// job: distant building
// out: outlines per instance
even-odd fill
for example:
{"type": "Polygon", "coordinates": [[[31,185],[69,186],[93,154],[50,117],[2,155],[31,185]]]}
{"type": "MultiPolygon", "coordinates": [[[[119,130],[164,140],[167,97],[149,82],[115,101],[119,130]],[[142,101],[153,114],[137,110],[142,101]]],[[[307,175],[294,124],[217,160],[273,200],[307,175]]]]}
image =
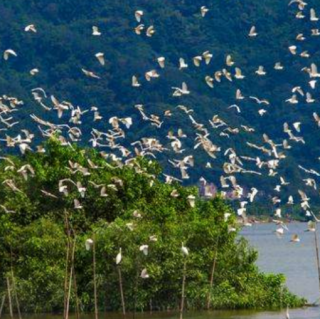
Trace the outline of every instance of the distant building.
{"type": "MultiPolygon", "coordinates": [[[[215,197],[219,191],[217,186],[216,185],[212,183],[208,183],[202,176],[199,180],[198,188],[199,190],[199,196],[207,199],[215,197]]],[[[227,199],[232,200],[239,199],[239,198],[236,193],[235,190],[231,189],[220,193],[227,199]]],[[[243,193],[241,197],[243,198],[247,198],[249,192],[247,188],[243,186],[243,193]]]]}
{"type": "Polygon", "coordinates": [[[199,196],[201,197],[210,198],[214,198],[216,195],[218,191],[216,186],[212,183],[207,183],[207,182],[204,178],[200,178],[199,183],[199,196]]]}

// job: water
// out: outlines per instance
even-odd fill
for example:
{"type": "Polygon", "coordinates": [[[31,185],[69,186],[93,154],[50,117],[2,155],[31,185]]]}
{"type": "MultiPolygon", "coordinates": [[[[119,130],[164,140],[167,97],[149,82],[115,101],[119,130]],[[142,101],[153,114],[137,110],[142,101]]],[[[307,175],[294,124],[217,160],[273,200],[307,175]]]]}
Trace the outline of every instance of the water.
{"type": "MultiPolygon", "coordinates": [[[[261,270],[268,273],[282,273],[286,275],[287,279],[287,285],[291,291],[308,299],[311,304],[319,298],[319,288],[314,241],[314,234],[309,232],[305,232],[308,226],[304,223],[293,223],[288,225],[289,229],[281,239],[277,238],[273,231],[277,228],[272,224],[257,224],[242,230],[241,234],[249,240],[250,244],[259,251],[259,255],[258,264],[261,270]],[[290,242],[292,234],[298,234],[302,242],[296,243],[290,242]]],[[[195,313],[189,312],[184,314],[184,319],[286,319],[285,309],[282,311],[266,312],[246,311],[222,311],[200,312],[195,313]]],[[[290,310],[290,319],[320,319],[320,307],[313,307],[309,308],[290,310]]],[[[134,319],[178,319],[180,315],[172,313],[155,313],[151,314],[145,311],[145,313],[136,315],[134,319]]],[[[125,317],[119,314],[108,313],[99,315],[99,319],[132,319],[133,317],[130,313],[125,317]]],[[[54,319],[61,318],[61,316],[43,315],[34,315],[24,317],[24,319],[54,319]]],[[[94,314],[86,315],[82,314],[80,319],[94,319],[94,314]]],[[[73,315],[69,319],[76,319],[73,315]]],[[[318,232],[320,239],[320,229],[318,232]]]]}
{"type": "MultiPolygon", "coordinates": [[[[188,312],[184,314],[184,319],[285,319],[286,317],[285,311],[279,312],[264,312],[246,311],[240,310],[242,311],[221,311],[199,312],[196,313],[188,312]]],[[[305,309],[296,309],[290,311],[290,319],[320,319],[320,310],[317,308],[307,308],[305,309]]],[[[180,314],[176,313],[156,313],[150,314],[147,312],[143,314],[136,314],[135,319],[178,319],[180,314]]],[[[112,313],[100,314],[99,315],[99,319],[133,319],[133,315],[128,313],[125,317],[119,314],[112,313]]],[[[25,319],[59,319],[63,316],[43,315],[29,315],[22,318],[25,319]]],[[[93,314],[88,315],[82,314],[79,319],[95,319],[93,314]]],[[[73,319],[77,319],[72,315],[68,318],[73,319]]],[[[8,318],[6,315],[6,319],[8,318]]]]}
{"type": "MultiPolygon", "coordinates": [[[[289,232],[286,232],[282,238],[278,238],[274,233],[276,226],[273,224],[258,224],[243,229],[241,233],[244,237],[248,239],[251,245],[259,251],[258,265],[262,271],[272,273],[282,273],[286,276],[288,288],[297,295],[304,297],[311,303],[319,299],[319,287],[314,238],[314,233],[306,232],[307,227],[307,223],[292,223],[288,225],[289,232]],[[301,241],[297,243],[290,242],[292,234],[298,234],[301,241]]],[[[320,239],[320,228],[318,232],[320,239]]]]}

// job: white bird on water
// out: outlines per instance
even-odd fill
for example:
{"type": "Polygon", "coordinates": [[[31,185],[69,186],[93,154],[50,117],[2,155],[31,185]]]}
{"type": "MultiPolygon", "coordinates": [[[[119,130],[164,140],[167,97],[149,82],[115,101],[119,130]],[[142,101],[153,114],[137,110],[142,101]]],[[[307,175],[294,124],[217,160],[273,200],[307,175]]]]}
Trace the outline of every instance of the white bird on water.
{"type": "Polygon", "coordinates": [[[290,319],[289,308],[289,306],[287,306],[286,317],[286,319],[290,319]]]}

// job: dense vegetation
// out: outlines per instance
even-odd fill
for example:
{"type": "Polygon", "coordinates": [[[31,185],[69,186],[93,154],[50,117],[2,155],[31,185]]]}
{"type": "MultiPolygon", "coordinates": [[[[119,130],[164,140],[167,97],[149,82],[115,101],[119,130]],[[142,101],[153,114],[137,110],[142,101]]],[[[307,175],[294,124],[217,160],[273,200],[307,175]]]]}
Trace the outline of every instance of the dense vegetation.
{"type": "Polygon", "coordinates": [[[285,305],[298,306],[304,302],[288,292],[284,285],[285,278],[281,275],[267,275],[259,272],[255,264],[257,252],[249,248],[245,240],[237,238],[237,232],[230,232],[230,227],[236,227],[234,215],[228,206],[218,197],[210,201],[198,200],[196,189],[174,184],[165,184],[159,180],[160,169],[157,163],[137,158],[128,165],[119,167],[117,163],[108,162],[96,151],[75,147],[64,147],[54,138],[46,143],[44,153],[27,153],[25,157],[14,157],[1,161],[0,172],[0,263],[2,296],[6,294],[5,277],[15,284],[22,311],[63,311],[66,270],[66,250],[69,242],[75,242],[74,271],[76,282],[72,283],[71,307],[74,311],[77,300],[82,310],[93,310],[93,275],[92,250],[85,250],[85,241],[90,238],[95,240],[98,303],[100,310],[121,310],[118,274],[115,259],[120,247],[123,255],[121,267],[124,295],[127,309],[149,309],[151,303],[154,309],[177,309],[181,295],[181,287],[183,264],[186,259],[186,297],[188,309],[205,309],[210,288],[209,282],[214,259],[217,255],[210,305],[215,308],[278,308],[281,302],[285,305]],[[78,188],[68,180],[59,186],[67,185],[67,196],[58,188],[61,179],[68,179],[80,183],[84,197],[80,196],[78,188]],[[149,247],[149,255],[144,255],[138,248],[146,243],[149,247]],[[184,257],[180,250],[182,243],[189,249],[189,256],[184,257]],[[150,278],[140,279],[140,271],[146,268],[150,278]],[[74,209],[74,199],[79,199],[82,208],[74,209]],[[106,196],[100,196],[100,188],[106,186],[106,196]],[[190,201],[190,195],[195,195],[195,206],[190,201]]]}
{"type": "MultiPolygon", "coordinates": [[[[262,143],[262,133],[267,133],[276,143],[285,137],[282,128],[283,122],[302,121],[307,144],[295,144],[279,168],[279,173],[291,182],[290,192],[296,192],[297,187],[302,187],[302,174],[296,164],[313,167],[319,154],[319,135],[315,124],[311,124],[313,108],[302,102],[297,106],[288,105],[284,102],[291,94],[291,88],[298,85],[305,86],[309,76],[300,72],[303,67],[309,64],[307,60],[289,53],[288,46],[294,43],[297,34],[302,33],[309,38],[302,46],[312,54],[313,62],[319,62],[319,53],[316,49],[319,37],[309,37],[311,25],[306,19],[296,20],[294,6],[288,7],[287,2],[273,0],[261,1],[207,0],[201,3],[211,9],[205,19],[201,19],[199,11],[200,4],[193,0],[139,0],[105,1],[50,0],[46,1],[3,0],[0,4],[1,25],[0,30],[1,37],[0,50],[14,49],[19,57],[1,65],[0,73],[0,93],[15,96],[25,101],[26,108],[18,114],[22,126],[36,130],[36,125],[30,121],[29,114],[43,115],[43,109],[33,101],[30,89],[40,86],[61,100],[67,100],[86,109],[93,105],[99,107],[104,120],[94,125],[99,129],[105,130],[105,121],[112,115],[133,117],[135,123],[127,136],[128,143],[144,136],[157,136],[165,145],[169,143],[165,137],[168,131],[181,127],[189,137],[185,142],[186,153],[193,153],[195,135],[187,117],[175,109],[176,104],[183,104],[194,109],[197,121],[206,123],[216,113],[233,127],[243,124],[255,127],[256,134],[240,133],[229,139],[219,136],[216,131],[209,132],[216,144],[237,149],[240,155],[258,156],[244,143],[248,141],[262,143]],[[246,76],[243,81],[224,81],[212,90],[204,83],[205,76],[225,67],[226,54],[230,54],[246,76]],[[239,87],[246,96],[251,95],[269,99],[271,104],[266,115],[261,118],[257,113],[258,106],[248,99],[240,103],[242,111],[239,115],[227,107],[234,102],[235,91],[239,87]],[[166,120],[161,129],[142,123],[137,110],[132,106],[137,103],[143,103],[149,112],[161,116],[167,108],[175,114],[170,120],[166,120]],[[143,23],[147,26],[153,24],[157,33],[151,38],[136,35],[133,31],[137,24],[133,12],[142,8],[145,12],[143,23]],[[160,78],[150,83],[143,80],[144,73],[152,69],[159,69],[155,59],[160,56],[166,56],[166,69],[162,70],[160,78]],[[178,101],[171,97],[171,87],[180,85],[182,81],[187,81],[193,94],[178,101]],[[192,58],[207,50],[213,53],[213,61],[209,67],[192,68],[192,58]],[[97,81],[84,76],[80,68],[85,68],[96,72],[102,79],[97,81]],[[130,84],[133,73],[144,83],[139,90],[133,90],[130,84]],[[177,70],[180,56],[187,60],[190,68],[182,73],[177,70]],[[107,64],[102,68],[93,55],[98,52],[104,52],[107,64]],[[251,25],[256,25],[259,37],[251,41],[247,35],[251,25]],[[266,77],[255,77],[254,72],[260,65],[264,65],[268,73],[266,77]],[[28,23],[36,24],[38,31],[37,35],[22,31],[28,23]],[[273,64],[278,61],[285,65],[285,71],[278,73],[273,69],[273,64]],[[102,37],[93,37],[91,28],[95,24],[102,32],[102,37]],[[41,72],[33,78],[28,72],[36,66],[41,72]]],[[[193,169],[189,182],[194,183],[201,175],[218,184],[224,159],[221,153],[210,169],[203,168],[208,158],[201,149],[195,155],[197,165],[193,169]]],[[[278,177],[261,177],[239,175],[240,183],[248,188],[258,184],[263,192],[257,197],[271,194],[278,177]]],[[[83,144],[88,140],[92,122],[83,123],[83,144]]],[[[161,163],[166,165],[166,171],[179,175],[168,168],[167,157],[159,157],[161,163]]],[[[310,188],[310,195],[317,201],[316,191],[310,188]]],[[[309,7],[316,7],[316,1],[308,1],[309,7]]],[[[289,194],[288,188],[283,188],[283,197],[289,194]]]]}

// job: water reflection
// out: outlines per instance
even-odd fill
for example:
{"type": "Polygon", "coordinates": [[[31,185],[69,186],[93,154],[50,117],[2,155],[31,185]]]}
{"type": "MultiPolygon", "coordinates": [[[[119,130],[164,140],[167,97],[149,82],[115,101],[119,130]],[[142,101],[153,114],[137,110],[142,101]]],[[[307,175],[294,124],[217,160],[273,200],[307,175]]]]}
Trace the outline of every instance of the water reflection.
{"type": "MultiPolygon", "coordinates": [[[[285,310],[281,311],[266,312],[248,311],[242,310],[238,311],[221,311],[199,312],[187,312],[184,316],[185,319],[277,319],[285,319],[285,310]]],[[[290,311],[290,319],[320,319],[320,308],[306,308],[304,309],[296,309],[290,311]]],[[[135,315],[135,319],[179,319],[179,313],[157,312],[151,314],[148,312],[143,313],[139,313],[135,315]]],[[[99,313],[99,319],[132,319],[134,318],[132,314],[127,314],[125,317],[117,313],[99,313]]],[[[28,315],[23,317],[25,319],[56,319],[61,318],[61,315],[28,315]]],[[[81,314],[80,319],[94,319],[94,314],[81,314]]],[[[71,314],[70,319],[76,319],[76,317],[71,314]]],[[[9,317],[3,317],[6,319],[9,317]]]]}

